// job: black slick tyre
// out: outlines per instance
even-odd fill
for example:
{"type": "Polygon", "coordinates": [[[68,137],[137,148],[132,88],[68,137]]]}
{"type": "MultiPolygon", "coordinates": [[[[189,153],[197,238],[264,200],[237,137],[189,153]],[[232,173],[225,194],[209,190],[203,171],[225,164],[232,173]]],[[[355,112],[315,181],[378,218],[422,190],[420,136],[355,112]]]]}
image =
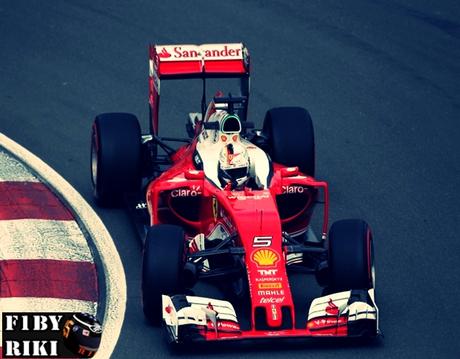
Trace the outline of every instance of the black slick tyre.
{"type": "Polygon", "coordinates": [[[311,117],[306,109],[299,107],[280,107],[271,109],[266,113],[262,132],[268,141],[267,150],[272,160],[286,166],[298,166],[300,171],[310,176],[314,176],[315,170],[315,153],[314,132],[311,117]]]}
{"type": "Polygon", "coordinates": [[[172,225],[163,224],[150,227],[147,234],[143,253],[142,276],[142,300],[144,315],[152,324],[157,325],[161,324],[162,316],[161,298],[162,294],[171,295],[179,293],[182,287],[182,279],[184,264],[184,232],[182,228],[172,225]]]}
{"type": "Polygon", "coordinates": [[[124,193],[129,192],[133,192],[139,190],[141,182],[141,132],[139,123],[137,119],[134,115],[126,113],[107,113],[98,115],[95,119],[92,127],[91,144],[91,176],[94,196],[98,204],[104,206],[114,205],[119,203],[124,193]]]}
{"type": "Polygon", "coordinates": [[[374,287],[374,270],[373,249],[372,234],[368,225],[365,221],[357,219],[349,219],[334,222],[329,231],[329,257],[328,261],[329,273],[329,292],[336,292],[354,289],[369,289],[374,287]]]}

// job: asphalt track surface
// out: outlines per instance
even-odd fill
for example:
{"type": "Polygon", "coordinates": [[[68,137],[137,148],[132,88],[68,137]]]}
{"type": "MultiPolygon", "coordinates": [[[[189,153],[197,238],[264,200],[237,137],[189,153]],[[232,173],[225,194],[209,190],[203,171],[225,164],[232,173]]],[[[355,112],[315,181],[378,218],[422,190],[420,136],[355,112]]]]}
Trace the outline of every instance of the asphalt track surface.
{"type": "MultiPolygon", "coordinates": [[[[147,46],[149,42],[168,43],[246,42],[252,57],[252,96],[250,100],[250,118],[259,125],[267,108],[282,105],[299,105],[309,108],[315,124],[317,156],[317,177],[329,181],[331,190],[331,220],[360,216],[370,223],[374,231],[377,267],[377,294],[385,340],[370,344],[339,342],[264,343],[256,346],[227,346],[184,353],[169,352],[159,331],[144,322],[140,302],[140,243],[125,211],[95,208],[110,231],[119,250],[126,271],[128,290],[127,312],[114,358],[160,358],[168,356],[266,358],[290,357],[347,358],[460,358],[458,328],[460,268],[459,212],[460,156],[460,3],[456,1],[415,0],[335,1],[171,1],[33,1],[1,0],[0,5],[0,130],[36,154],[60,173],[92,204],[89,174],[90,127],[93,118],[98,112],[126,111],[136,113],[147,130],[147,46]]],[[[199,95],[191,96],[197,86],[179,82],[168,91],[163,87],[162,133],[184,135],[184,122],[187,112],[199,110],[199,95]]]]}

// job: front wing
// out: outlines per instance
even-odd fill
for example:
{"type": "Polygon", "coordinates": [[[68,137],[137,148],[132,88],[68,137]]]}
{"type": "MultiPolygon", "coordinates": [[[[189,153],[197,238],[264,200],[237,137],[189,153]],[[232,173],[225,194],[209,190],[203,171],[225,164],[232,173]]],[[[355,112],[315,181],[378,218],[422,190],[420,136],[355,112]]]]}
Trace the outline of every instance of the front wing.
{"type": "Polygon", "coordinates": [[[373,289],[367,290],[353,290],[336,293],[317,298],[311,303],[305,328],[301,328],[277,330],[241,330],[237,315],[231,303],[226,301],[202,297],[181,295],[169,296],[163,295],[162,299],[163,313],[163,320],[171,342],[180,343],[271,338],[304,337],[374,337],[380,334],[378,323],[378,309],[375,303],[373,289]]]}

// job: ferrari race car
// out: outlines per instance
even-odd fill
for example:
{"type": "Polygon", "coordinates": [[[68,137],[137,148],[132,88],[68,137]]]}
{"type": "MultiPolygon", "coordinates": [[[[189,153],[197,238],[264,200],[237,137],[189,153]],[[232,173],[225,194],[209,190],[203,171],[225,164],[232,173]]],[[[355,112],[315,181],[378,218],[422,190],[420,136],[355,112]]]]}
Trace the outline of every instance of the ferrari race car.
{"type": "MultiPolygon", "coordinates": [[[[96,201],[103,206],[127,203],[136,219],[143,243],[142,284],[143,310],[147,319],[155,324],[164,324],[171,342],[176,343],[280,337],[374,337],[379,334],[378,311],[374,295],[375,278],[372,233],[366,221],[355,219],[337,221],[328,229],[328,183],[314,178],[315,166],[314,131],[309,113],[302,107],[283,107],[270,109],[265,116],[262,129],[256,130],[247,117],[249,90],[250,60],[247,48],[240,43],[196,45],[153,45],[149,47],[149,78],[150,132],[142,135],[137,117],[126,113],[106,113],[96,116],[92,129],[91,154],[91,177],[96,201]],[[161,80],[194,78],[204,81],[200,112],[189,113],[186,122],[187,139],[159,137],[159,105],[161,80]],[[239,82],[239,93],[225,95],[219,91],[208,104],[206,100],[206,83],[209,78],[234,78],[239,82]],[[292,277],[304,274],[316,278],[319,297],[313,298],[294,298],[292,277]],[[321,234],[316,236],[312,227],[313,211],[317,203],[324,203],[320,221],[321,234]],[[199,293],[200,284],[216,289],[213,295],[199,293]],[[182,145],[174,147],[173,143],[182,141],[182,145]]],[[[306,277],[300,283],[304,288],[310,285],[306,277]]]]}

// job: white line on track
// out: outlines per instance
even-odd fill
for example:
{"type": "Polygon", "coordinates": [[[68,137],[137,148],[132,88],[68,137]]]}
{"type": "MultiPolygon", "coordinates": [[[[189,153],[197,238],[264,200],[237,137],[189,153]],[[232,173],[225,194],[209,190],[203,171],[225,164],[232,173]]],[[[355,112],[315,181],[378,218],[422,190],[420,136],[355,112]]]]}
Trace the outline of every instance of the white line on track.
{"type": "Polygon", "coordinates": [[[1,167],[0,176],[0,181],[14,181],[35,182],[39,182],[38,178],[33,175],[23,164],[17,161],[11,161],[11,156],[4,152],[0,150],[0,169],[1,167]]]}
{"type": "Polygon", "coordinates": [[[97,303],[91,301],[87,301],[71,299],[47,298],[26,297],[13,297],[9,298],[0,298],[2,309],[6,312],[28,312],[23,308],[32,308],[36,312],[48,312],[51,307],[54,312],[77,312],[96,313],[97,309],[97,303]]]}
{"type": "Polygon", "coordinates": [[[78,225],[75,221],[44,220],[34,219],[28,219],[24,220],[0,220],[0,236],[1,240],[0,251],[0,259],[12,260],[17,259],[45,259],[56,260],[85,261],[92,262],[93,258],[86,239],[78,225]]]}
{"type": "Polygon", "coordinates": [[[124,318],[126,306],[126,279],[121,260],[111,237],[103,223],[94,211],[78,192],[63,178],[49,166],[36,156],[0,132],[0,145],[25,163],[34,171],[68,203],[93,240],[102,262],[106,283],[106,306],[104,320],[104,330],[100,347],[95,358],[110,358],[119,337],[124,318]]]}

